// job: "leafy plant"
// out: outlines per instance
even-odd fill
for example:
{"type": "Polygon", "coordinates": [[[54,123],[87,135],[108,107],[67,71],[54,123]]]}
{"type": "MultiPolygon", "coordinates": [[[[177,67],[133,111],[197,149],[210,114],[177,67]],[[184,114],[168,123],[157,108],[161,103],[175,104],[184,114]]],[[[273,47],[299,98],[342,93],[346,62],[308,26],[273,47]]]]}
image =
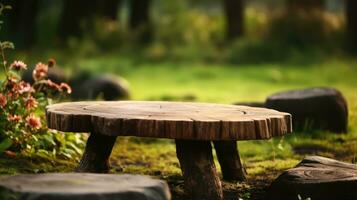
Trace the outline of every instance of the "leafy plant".
{"type": "Polygon", "coordinates": [[[311,200],[311,198],[310,197],[305,199],[306,198],[302,198],[299,193],[298,195],[298,200],[311,200]]]}
{"type": "MultiPolygon", "coordinates": [[[[64,83],[57,84],[48,79],[47,75],[49,67],[53,67],[56,63],[54,59],[50,59],[47,64],[41,63],[37,63],[32,73],[34,81],[33,85],[22,80],[20,75],[22,71],[27,70],[27,66],[24,62],[15,60],[8,66],[5,56],[5,50],[10,49],[14,49],[13,43],[6,41],[0,41],[0,55],[5,76],[5,80],[0,81],[0,153],[4,153],[10,156],[16,156],[16,153],[34,153],[55,156],[63,156],[69,158],[81,154],[82,148],[84,144],[82,136],[70,133],[58,133],[47,128],[46,124],[44,111],[46,106],[52,102],[52,98],[59,97],[63,95],[71,93],[71,88],[68,84],[64,83]]],[[[0,3],[0,15],[7,9],[11,8],[0,3]]]]}

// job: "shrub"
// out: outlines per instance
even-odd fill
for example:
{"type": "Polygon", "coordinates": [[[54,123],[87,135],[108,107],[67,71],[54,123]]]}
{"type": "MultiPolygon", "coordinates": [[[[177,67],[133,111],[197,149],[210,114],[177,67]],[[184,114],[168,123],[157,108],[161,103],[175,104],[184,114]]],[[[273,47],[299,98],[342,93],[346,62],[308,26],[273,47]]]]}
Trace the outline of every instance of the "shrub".
{"type": "Polygon", "coordinates": [[[278,40],[295,47],[301,48],[315,46],[319,46],[326,43],[337,40],[338,32],[340,21],[338,17],[334,17],[326,12],[317,11],[315,12],[290,12],[286,11],[288,12],[283,12],[273,16],[273,17],[270,21],[268,36],[269,39],[278,40]]]}
{"type": "MultiPolygon", "coordinates": [[[[38,63],[34,69],[32,74],[35,81],[32,85],[20,79],[20,72],[27,69],[27,65],[21,61],[14,61],[9,67],[3,58],[3,64],[5,75],[5,80],[1,82],[0,87],[0,152],[4,152],[13,155],[13,152],[32,153],[37,153],[51,155],[55,156],[60,155],[71,158],[73,156],[81,153],[81,146],[83,146],[83,139],[78,135],[70,136],[72,134],[58,133],[47,128],[44,113],[45,107],[52,102],[52,97],[67,94],[71,92],[71,88],[66,83],[56,84],[47,78],[48,67],[53,65],[54,61],[50,60],[48,64],[38,63]]],[[[4,48],[3,41],[0,46],[0,53],[3,54],[4,48]]]]}
{"type": "MultiPolygon", "coordinates": [[[[52,102],[52,97],[59,97],[63,95],[71,93],[71,89],[69,85],[65,83],[57,84],[47,78],[48,68],[55,66],[55,60],[50,59],[47,64],[39,62],[35,67],[32,74],[35,81],[32,85],[22,80],[20,75],[22,71],[27,70],[27,65],[21,61],[15,61],[8,65],[5,56],[5,49],[14,49],[14,45],[8,41],[0,41],[0,54],[5,76],[4,80],[0,82],[0,153],[4,152],[9,156],[16,156],[16,153],[31,153],[43,154],[49,156],[61,156],[69,158],[80,154],[84,145],[82,136],[74,134],[64,133],[58,133],[47,128],[46,124],[44,111],[46,106],[52,102]]],[[[0,4],[0,15],[6,9],[10,7],[0,4]]]]}

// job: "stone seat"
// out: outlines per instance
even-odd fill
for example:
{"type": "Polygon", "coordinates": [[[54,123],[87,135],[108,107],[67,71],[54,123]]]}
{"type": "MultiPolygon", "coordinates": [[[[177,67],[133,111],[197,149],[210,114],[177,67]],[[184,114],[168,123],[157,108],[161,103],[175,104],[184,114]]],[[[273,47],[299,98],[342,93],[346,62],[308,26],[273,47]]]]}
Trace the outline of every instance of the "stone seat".
{"type": "Polygon", "coordinates": [[[333,88],[306,88],[308,89],[293,90],[274,94],[268,97],[265,103],[265,107],[292,114],[293,118],[293,124],[294,130],[319,129],[340,133],[341,132],[347,132],[348,124],[348,107],[345,99],[341,92],[333,88]]]}
{"type": "Polygon", "coordinates": [[[171,198],[170,192],[168,186],[165,181],[153,179],[147,176],[133,175],[98,174],[78,173],[51,173],[47,174],[37,174],[8,176],[0,177],[0,198],[5,200],[10,199],[25,200],[29,199],[34,200],[91,200],[165,200],[170,200],[171,198]]]}
{"type": "Polygon", "coordinates": [[[324,157],[316,156],[305,157],[296,167],[284,171],[272,184],[268,192],[268,200],[284,199],[285,200],[299,200],[298,195],[303,199],[311,198],[313,200],[357,200],[357,165],[342,162],[324,157]]]}

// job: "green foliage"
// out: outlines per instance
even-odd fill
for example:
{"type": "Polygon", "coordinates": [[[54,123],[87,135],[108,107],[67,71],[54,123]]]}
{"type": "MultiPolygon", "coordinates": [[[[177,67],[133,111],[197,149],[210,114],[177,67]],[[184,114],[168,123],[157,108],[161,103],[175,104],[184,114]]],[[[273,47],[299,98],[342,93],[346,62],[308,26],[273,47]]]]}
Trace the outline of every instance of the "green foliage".
{"type": "Polygon", "coordinates": [[[283,41],[271,40],[247,39],[241,39],[232,44],[229,48],[228,52],[228,62],[234,64],[253,64],[276,63],[280,63],[309,64],[318,63],[325,59],[329,55],[328,50],[324,51],[321,51],[320,47],[299,48],[283,41]]]}
{"type": "Polygon", "coordinates": [[[343,54],[343,42],[342,23],[339,16],[325,12],[317,14],[311,18],[307,15],[279,13],[269,13],[265,10],[248,7],[245,13],[245,36],[236,40],[227,42],[224,35],[225,19],[223,14],[217,11],[218,5],[214,4],[213,11],[208,8],[195,7],[185,1],[161,2],[153,7],[154,38],[153,42],[144,46],[135,43],[135,39],[122,22],[97,20],[94,30],[86,32],[86,36],[81,39],[70,39],[68,44],[74,55],[92,56],[98,53],[112,51],[130,57],[138,62],[154,62],[169,61],[180,62],[185,61],[195,62],[243,64],[257,64],[266,62],[273,63],[279,62],[304,64],[317,63],[329,56],[343,54]]]}
{"type": "Polygon", "coordinates": [[[267,36],[267,40],[280,41],[290,46],[297,48],[301,48],[314,47],[324,45],[324,46],[328,45],[332,40],[334,43],[334,48],[341,47],[342,41],[340,41],[338,36],[340,33],[342,21],[338,16],[333,15],[326,12],[318,11],[302,12],[292,12],[287,11],[285,12],[279,13],[272,16],[268,25],[269,29],[267,36]]]}
{"type": "Polygon", "coordinates": [[[0,152],[3,152],[7,149],[12,146],[13,143],[11,139],[10,138],[7,138],[3,139],[0,143],[0,152]]]}
{"type": "MultiPolygon", "coordinates": [[[[7,68],[5,59],[3,61],[6,75],[5,79],[0,86],[0,119],[0,153],[6,151],[7,155],[13,152],[44,154],[50,156],[62,156],[68,158],[81,154],[81,147],[83,147],[83,141],[79,135],[69,134],[70,133],[63,134],[47,129],[44,113],[45,107],[53,100],[49,97],[70,91],[70,87],[64,83],[58,85],[46,78],[48,69],[48,65],[41,63],[37,64],[33,72],[33,76],[35,80],[33,85],[21,80],[19,73],[27,68],[26,64],[20,61],[15,61],[7,68]]],[[[5,50],[0,47],[2,52],[5,50]]]]}

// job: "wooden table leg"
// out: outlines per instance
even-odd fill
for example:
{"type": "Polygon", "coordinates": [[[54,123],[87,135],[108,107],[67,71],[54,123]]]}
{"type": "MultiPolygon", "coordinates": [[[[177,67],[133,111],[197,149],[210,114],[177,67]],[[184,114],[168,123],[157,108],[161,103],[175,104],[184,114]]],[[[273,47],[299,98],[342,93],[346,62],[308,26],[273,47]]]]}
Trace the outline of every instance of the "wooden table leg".
{"type": "Polygon", "coordinates": [[[214,146],[216,151],[217,157],[221,167],[223,178],[224,180],[231,181],[242,181],[246,180],[246,171],[243,165],[242,165],[238,150],[237,143],[236,141],[214,141],[214,146]]]}
{"type": "Polygon", "coordinates": [[[103,135],[99,133],[92,132],[89,137],[85,148],[85,151],[82,157],[79,165],[76,170],[76,172],[81,172],[102,173],[108,173],[109,171],[109,159],[111,152],[116,140],[116,136],[109,136],[103,135]]]}
{"type": "Polygon", "coordinates": [[[176,140],[176,151],[180,164],[183,173],[185,184],[185,190],[193,199],[206,200],[223,200],[223,195],[221,183],[219,179],[213,159],[212,153],[212,149],[210,141],[203,141],[181,140],[176,140]]]}

